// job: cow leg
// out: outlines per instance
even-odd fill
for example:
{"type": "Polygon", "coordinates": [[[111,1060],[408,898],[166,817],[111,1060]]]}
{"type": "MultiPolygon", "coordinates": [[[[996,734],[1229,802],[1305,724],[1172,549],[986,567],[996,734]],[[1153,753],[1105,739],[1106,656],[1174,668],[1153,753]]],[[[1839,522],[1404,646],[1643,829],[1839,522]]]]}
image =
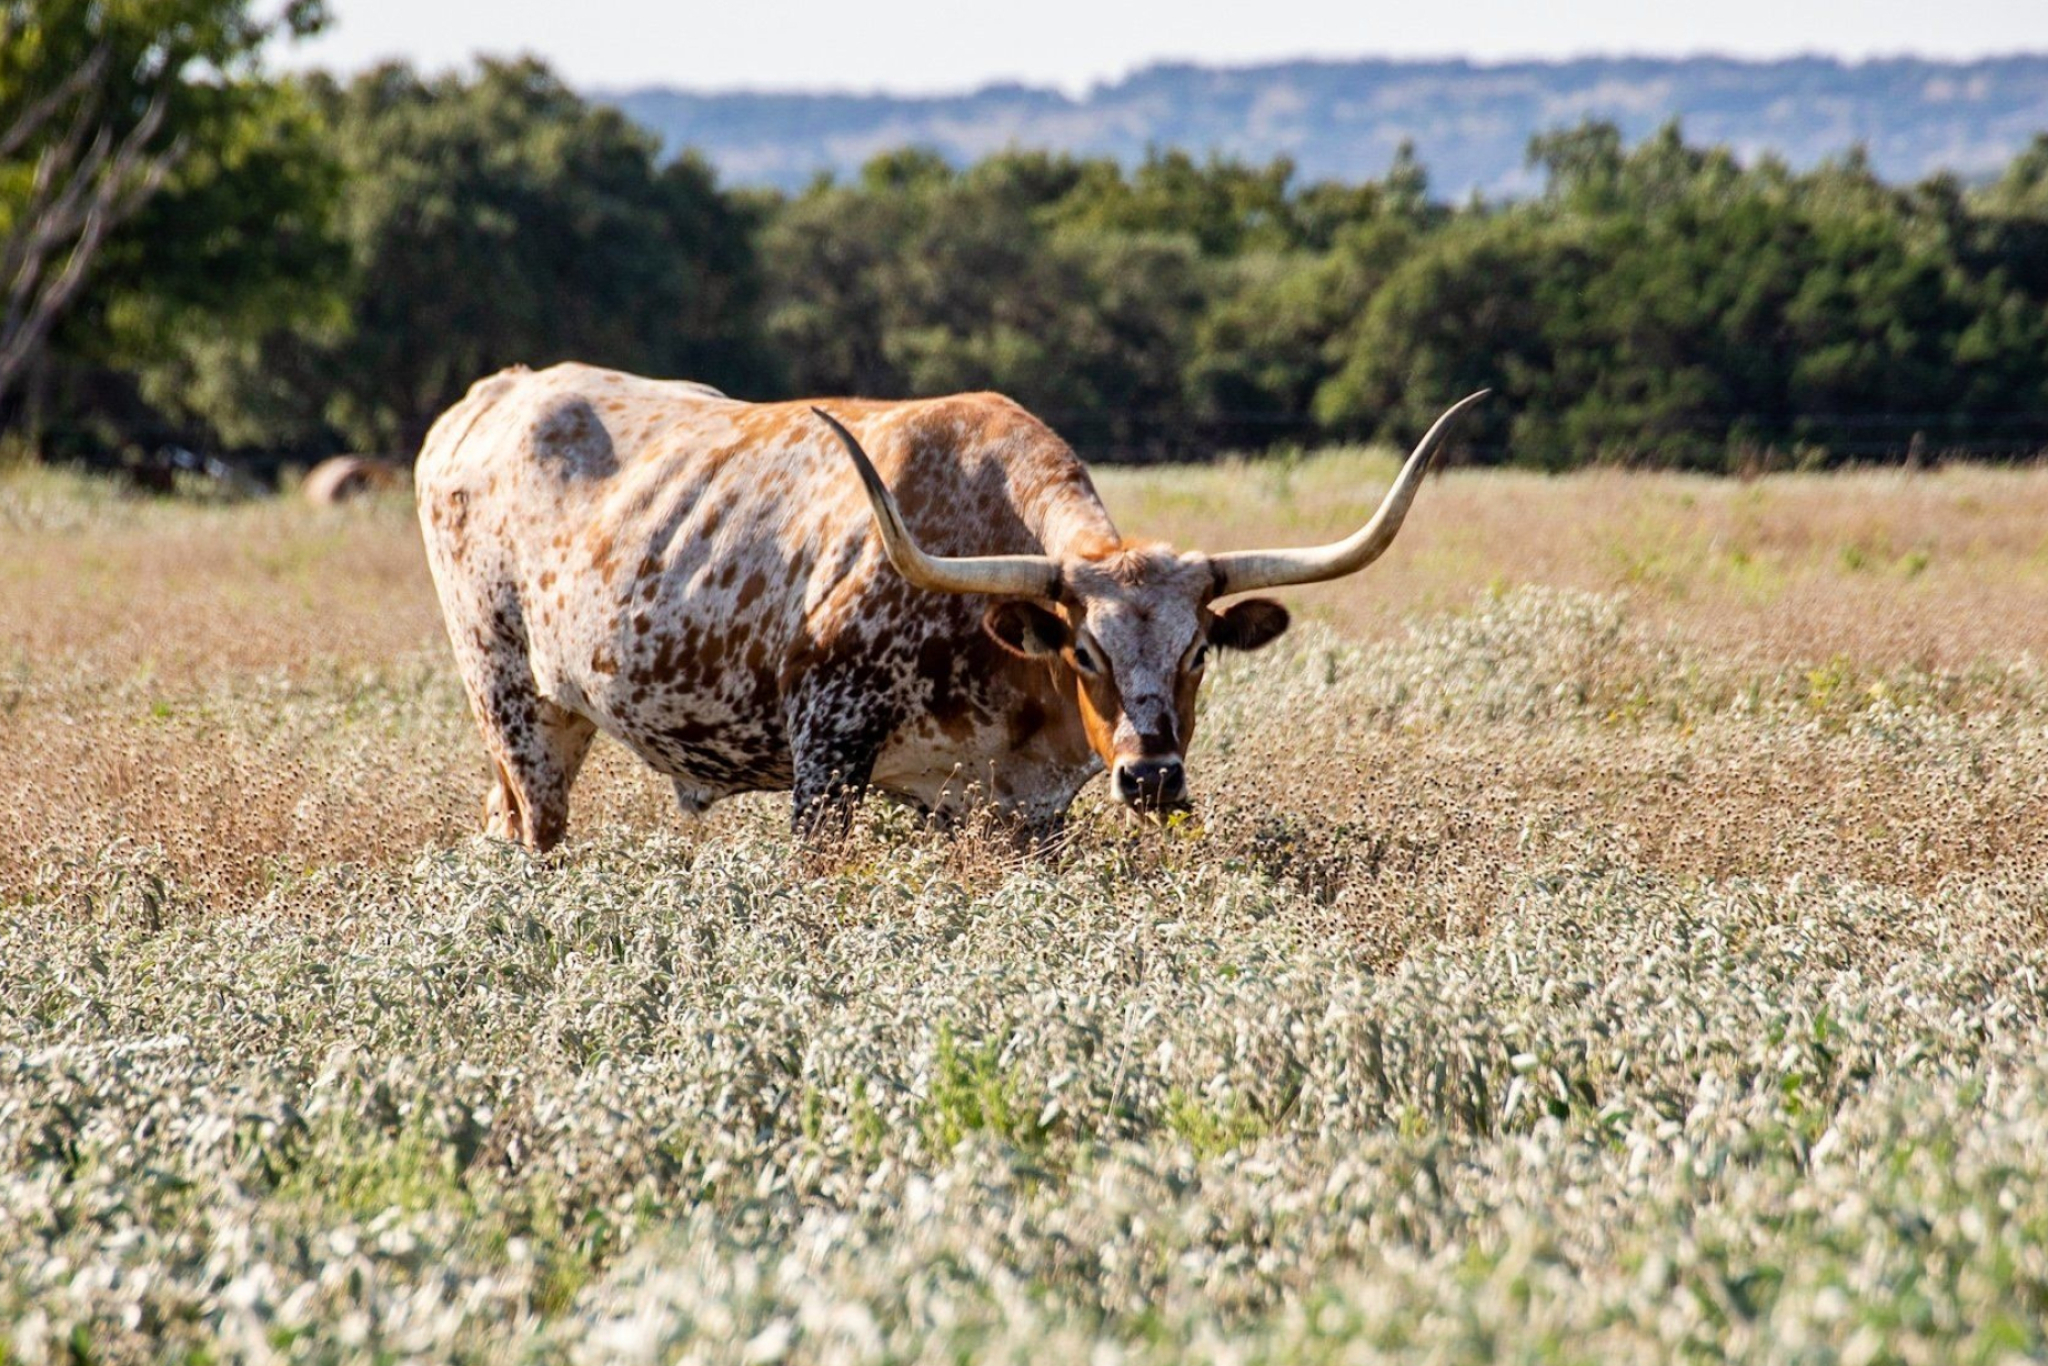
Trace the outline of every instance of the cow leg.
{"type": "Polygon", "coordinates": [[[499,667],[471,685],[471,699],[482,737],[493,762],[495,778],[485,804],[485,833],[544,852],[558,844],[566,833],[569,791],[594,739],[596,727],[591,721],[537,697],[522,659],[516,668],[499,667]]]}
{"type": "Polygon", "coordinates": [[[685,819],[693,821],[701,817],[715,799],[716,794],[711,790],[684,778],[673,778],[672,785],[679,809],[685,819]]]}
{"type": "Polygon", "coordinates": [[[838,687],[829,679],[804,681],[785,703],[794,770],[793,797],[793,830],[801,838],[843,836],[870,781],[878,755],[895,722],[885,702],[869,693],[838,687]]]}

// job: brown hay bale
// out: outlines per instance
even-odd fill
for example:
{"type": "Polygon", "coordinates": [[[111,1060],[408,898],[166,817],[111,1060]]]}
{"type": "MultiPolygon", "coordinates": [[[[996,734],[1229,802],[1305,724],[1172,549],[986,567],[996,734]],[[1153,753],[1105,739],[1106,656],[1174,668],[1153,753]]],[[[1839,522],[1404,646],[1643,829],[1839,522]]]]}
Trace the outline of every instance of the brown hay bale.
{"type": "Polygon", "coordinates": [[[307,501],[317,506],[335,506],[375,493],[399,487],[405,482],[406,472],[397,462],[377,457],[345,455],[328,458],[317,465],[302,480],[301,491],[307,501]]]}

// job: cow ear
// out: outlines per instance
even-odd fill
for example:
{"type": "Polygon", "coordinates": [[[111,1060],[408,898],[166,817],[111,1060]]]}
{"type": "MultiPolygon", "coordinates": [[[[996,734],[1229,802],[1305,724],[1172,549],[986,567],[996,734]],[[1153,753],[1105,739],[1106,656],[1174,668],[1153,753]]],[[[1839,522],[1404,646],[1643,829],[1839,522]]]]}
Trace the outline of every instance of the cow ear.
{"type": "Polygon", "coordinates": [[[984,614],[983,626],[989,635],[1007,650],[1024,657],[1041,657],[1058,653],[1070,642],[1071,634],[1065,622],[1055,613],[1035,603],[1018,598],[993,603],[984,614]]]}
{"type": "Polygon", "coordinates": [[[1288,629],[1291,617],[1283,606],[1273,600],[1254,598],[1237,602],[1214,615],[1209,630],[1209,640],[1216,648],[1252,652],[1268,645],[1288,629]]]}

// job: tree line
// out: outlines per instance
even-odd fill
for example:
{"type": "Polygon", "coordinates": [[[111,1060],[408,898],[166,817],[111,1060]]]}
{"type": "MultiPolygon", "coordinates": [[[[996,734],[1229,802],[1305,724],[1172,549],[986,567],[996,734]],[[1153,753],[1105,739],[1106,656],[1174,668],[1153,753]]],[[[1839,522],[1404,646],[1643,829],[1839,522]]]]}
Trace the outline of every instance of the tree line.
{"type": "Polygon", "coordinates": [[[1002,389],[1047,418],[1090,459],[1188,459],[1286,445],[1411,437],[1452,398],[1491,386],[1462,458],[1561,467],[1602,461],[1714,469],[1967,451],[2029,455],[2048,445],[2048,135],[1989,183],[1885,184],[1854,151],[1809,172],[1688,143],[1676,124],[1632,147],[1602,123],[1537,136],[1528,152],[1546,188],[1526,201],[1442,203],[1412,152],[1367,183],[1302,182],[1285,160],[1259,165],[1161,150],[1135,164],[1019,150],[957,168],[933,153],[903,149],[793,194],[723,187],[699,158],[662,159],[656,138],[526,59],[438,77],[391,65],[351,78],[275,76],[265,55],[322,22],[311,0],[259,20],[248,0],[0,0],[0,418],[14,443],[60,459],[167,441],[276,461],[349,449],[410,454],[436,414],[496,367],[570,359],[703,380],[747,398],[1002,389]]]}

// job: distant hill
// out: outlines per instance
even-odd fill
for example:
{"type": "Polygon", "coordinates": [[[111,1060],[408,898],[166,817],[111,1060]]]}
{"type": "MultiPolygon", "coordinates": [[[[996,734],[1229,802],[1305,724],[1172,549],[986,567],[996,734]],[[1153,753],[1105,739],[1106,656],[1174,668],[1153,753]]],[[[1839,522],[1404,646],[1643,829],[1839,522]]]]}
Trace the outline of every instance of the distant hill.
{"type": "Polygon", "coordinates": [[[928,146],[961,163],[1013,145],[1138,160],[1148,147],[1217,151],[1252,160],[1291,155],[1306,178],[1366,179],[1383,173],[1402,140],[1413,140],[1440,197],[1513,196],[1535,187],[1523,157],[1530,134],[1595,118],[1616,122],[1633,140],[1678,115],[1690,141],[1730,144],[1747,157],[1773,151],[1801,168],[1862,143],[1880,174],[1905,181],[1942,169],[1977,178],[1993,172],[2048,124],[2048,54],[1958,63],[1900,59],[1850,64],[1820,57],[1771,62],[1610,58],[1483,65],[1466,62],[1303,61],[1220,70],[1174,63],[1153,66],[1079,96],[1009,83],[944,97],[784,93],[695,93],[659,88],[596,95],[659,133],[671,149],[701,148],[729,182],[798,188],[819,171],[847,173],[876,152],[911,144],[928,146]]]}

